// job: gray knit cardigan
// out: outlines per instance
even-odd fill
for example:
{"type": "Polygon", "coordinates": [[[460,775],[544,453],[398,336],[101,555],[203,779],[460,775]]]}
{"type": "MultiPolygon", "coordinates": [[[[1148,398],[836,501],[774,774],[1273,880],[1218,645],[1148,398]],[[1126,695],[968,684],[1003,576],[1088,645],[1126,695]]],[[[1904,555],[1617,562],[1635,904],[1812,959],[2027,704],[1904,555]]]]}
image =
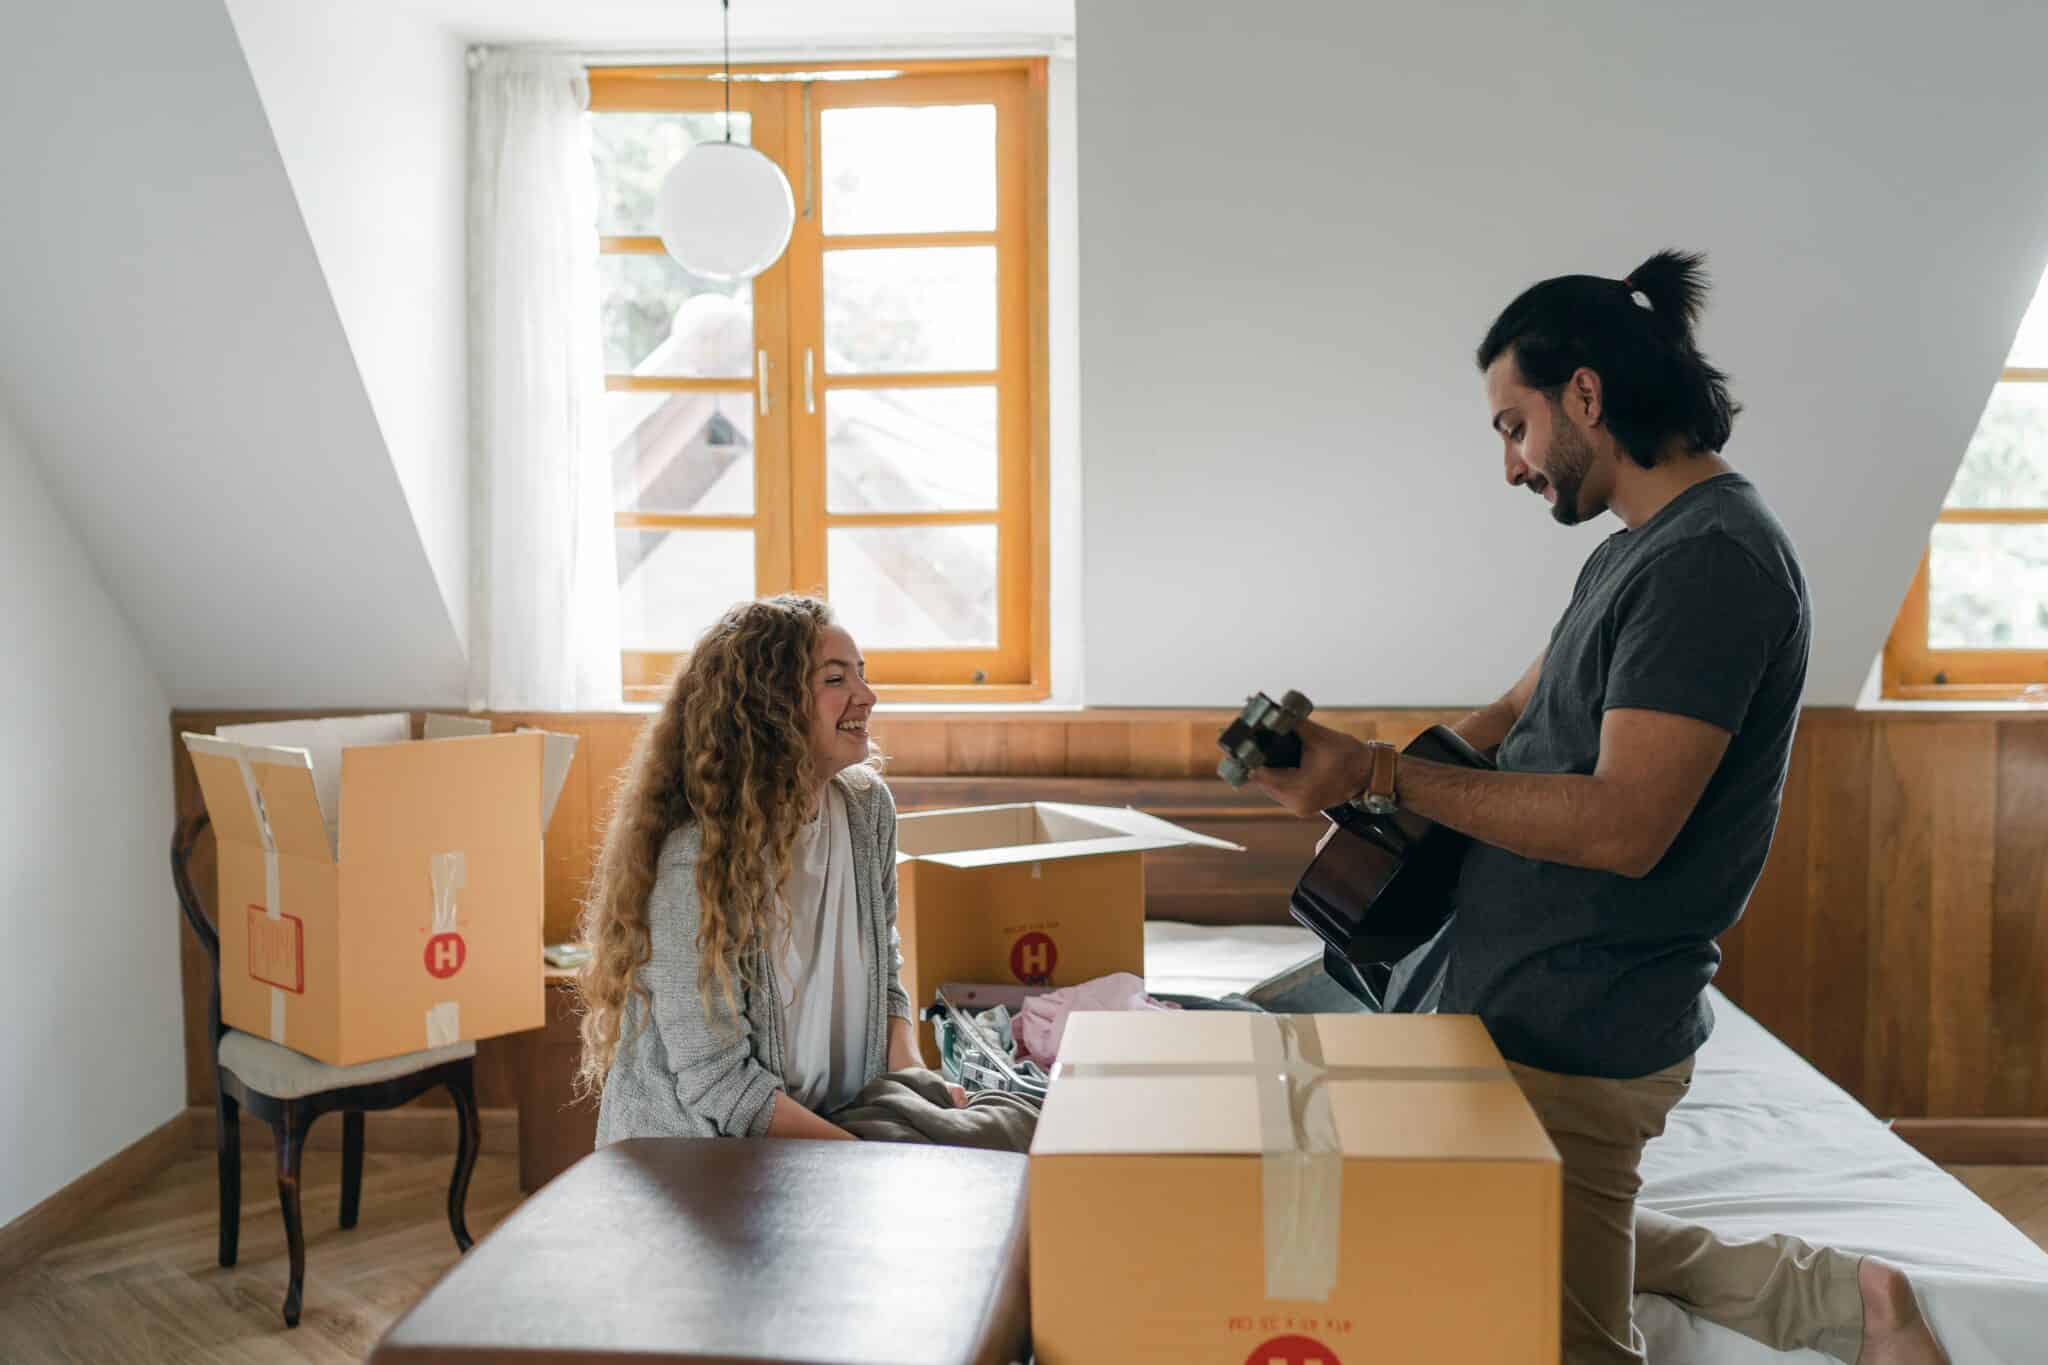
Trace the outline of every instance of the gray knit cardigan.
{"type": "MultiPolygon", "coordinates": [[[[665,841],[648,907],[652,954],[638,975],[653,1001],[651,1017],[638,994],[629,995],[622,1017],[621,1039],[602,1091],[596,1144],[643,1136],[758,1136],[767,1132],[776,1092],[784,1088],[783,1004],[773,971],[757,958],[754,987],[740,989],[741,1010],[737,1018],[714,989],[708,1011],[699,991],[697,862],[701,847],[701,830],[694,822],[674,830],[665,841]]],[[[871,990],[863,1087],[884,1073],[889,1018],[911,1018],[910,1002],[900,980],[902,960],[897,924],[896,815],[893,799],[879,774],[854,766],[833,779],[847,799],[859,928],[864,935],[871,990]]]]}

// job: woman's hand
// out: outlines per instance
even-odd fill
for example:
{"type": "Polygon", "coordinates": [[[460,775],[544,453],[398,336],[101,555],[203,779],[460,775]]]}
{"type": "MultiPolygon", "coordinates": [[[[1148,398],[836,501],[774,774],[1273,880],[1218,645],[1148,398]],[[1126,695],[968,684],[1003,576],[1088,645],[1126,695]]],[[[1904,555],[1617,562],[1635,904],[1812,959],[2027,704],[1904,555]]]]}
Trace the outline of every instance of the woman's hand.
{"type": "Polygon", "coordinates": [[[1294,729],[1303,746],[1298,768],[1258,767],[1251,775],[1251,781],[1280,805],[1299,817],[1308,817],[1345,802],[1361,790],[1370,776],[1368,751],[1362,741],[1304,718],[1294,729]]]}
{"type": "Polygon", "coordinates": [[[968,1098],[963,1087],[957,1084],[948,1083],[947,1088],[956,1108],[967,1108],[968,1098]]]}

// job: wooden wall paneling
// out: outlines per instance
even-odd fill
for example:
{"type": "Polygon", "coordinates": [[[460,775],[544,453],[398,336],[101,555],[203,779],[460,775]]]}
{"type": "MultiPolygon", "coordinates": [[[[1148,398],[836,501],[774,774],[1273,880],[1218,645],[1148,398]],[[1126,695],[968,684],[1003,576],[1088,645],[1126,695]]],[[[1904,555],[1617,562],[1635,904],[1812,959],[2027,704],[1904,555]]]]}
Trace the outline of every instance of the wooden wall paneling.
{"type": "Polygon", "coordinates": [[[1001,774],[1010,771],[1009,729],[998,723],[956,724],[945,729],[945,773],[962,775],[1001,774]]]}
{"type": "Polygon", "coordinates": [[[1129,726],[1121,723],[1078,722],[1067,725],[1066,741],[1069,776],[1119,776],[1130,773],[1132,756],[1129,726]]]}
{"type": "Polygon", "coordinates": [[[1009,771],[1021,776],[1057,776],[1068,771],[1068,727],[1062,724],[1036,724],[1008,727],[1007,748],[1009,771]]]}
{"type": "MultiPolygon", "coordinates": [[[[2048,773],[2048,714],[1906,716],[1814,707],[1802,715],[1778,838],[1745,918],[1723,940],[1722,988],[1858,1098],[1886,1116],[2048,1116],[2048,773]]],[[[884,712],[876,725],[900,806],[912,809],[1036,799],[1125,802],[1247,847],[1244,855],[1192,849],[1155,855],[1148,861],[1148,899],[1155,915],[1209,922],[1285,922],[1285,895],[1311,854],[1321,821],[1294,821],[1255,792],[1234,792],[1214,777],[1214,736],[1235,712],[1225,708],[1079,712],[884,712]]],[[[570,939],[618,778],[649,714],[493,716],[502,729],[523,722],[579,734],[579,757],[548,833],[547,939],[570,939]]],[[[180,927],[189,1103],[211,1106],[213,1078],[204,1038],[205,957],[180,927]]],[[[1461,710],[1347,710],[1320,713],[1319,720],[1349,733],[1403,744],[1427,725],[1457,720],[1461,710]]],[[[175,801],[181,818],[202,808],[178,732],[280,714],[187,712],[173,715],[175,801]]],[[[507,1039],[479,1045],[480,1104],[512,1104],[519,1063],[507,1039]]],[[[211,839],[202,840],[193,871],[209,911],[215,890],[211,839]]]]}
{"type": "MultiPolygon", "coordinates": [[[[1126,771],[1129,776],[1141,778],[1189,778],[1200,771],[1196,766],[1198,755],[1195,746],[1197,727],[1185,721],[1163,720],[1135,722],[1127,726],[1129,761],[1126,771]]],[[[1213,732],[1209,738],[1213,746],[1213,732]]]]}
{"type": "Polygon", "coordinates": [[[1990,1015],[1998,739],[1995,722],[1952,723],[1943,728],[1940,758],[1922,779],[1933,787],[1928,958],[1930,965],[1926,1113],[1971,1117],[1986,1116],[1990,1069],[1990,1015]]]}
{"type": "Polygon", "coordinates": [[[1877,727],[1860,717],[1850,716],[1814,725],[1811,712],[1801,726],[1800,747],[1807,749],[1806,869],[1801,912],[1805,921],[1811,972],[1805,985],[1814,1005],[1806,1055],[1826,1075],[1855,1094],[1865,1093],[1865,1040],[1869,1007],[1871,903],[1872,754],[1877,727]]]}
{"type": "Polygon", "coordinates": [[[1992,1063],[1986,1107],[1991,1114],[2048,1114],[2048,724],[2001,723],[1998,727],[1998,778],[1992,918],[1992,967],[1988,1007],[1992,1063]]]}
{"type": "Polygon", "coordinates": [[[926,719],[884,714],[872,725],[872,736],[887,757],[887,772],[892,774],[942,776],[947,772],[949,763],[947,727],[926,719]]]}
{"type": "Polygon", "coordinates": [[[1795,744],[1783,794],[1779,821],[1765,866],[1742,917],[1740,991],[1730,996],[1786,1043],[1803,1052],[1811,1033],[1811,976],[1806,929],[1806,864],[1811,821],[1809,799],[1810,744],[1795,744]]]}
{"type": "Polygon", "coordinates": [[[1927,1026],[1931,975],[1929,963],[1935,787],[1926,779],[1941,757],[1941,725],[1930,721],[1897,721],[1880,728],[1873,751],[1871,829],[1873,887],[1869,905],[1869,1026],[1866,1032],[1866,1104],[1884,1115],[1920,1116],[1926,1114],[1929,1051],[1927,1026]]]}

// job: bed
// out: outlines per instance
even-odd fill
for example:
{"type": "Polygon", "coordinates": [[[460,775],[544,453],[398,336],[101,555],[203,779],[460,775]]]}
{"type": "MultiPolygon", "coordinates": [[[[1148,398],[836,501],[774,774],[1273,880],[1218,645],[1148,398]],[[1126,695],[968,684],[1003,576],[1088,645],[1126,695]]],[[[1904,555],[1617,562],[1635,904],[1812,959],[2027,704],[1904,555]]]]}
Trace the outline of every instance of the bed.
{"type": "MultiPolygon", "coordinates": [[[[1711,992],[1717,1029],[1699,1057],[1693,1087],[1645,1158],[1643,1203],[1741,1237],[1782,1230],[1818,1243],[1878,1254],[1904,1267],[1916,1285],[1924,1311],[1956,1365],[2028,1365],[2048,1359],[2048,1254],[1720,994],[1711,992]]],[[[1321,953],[1319,941],[1306,930],[1278,925],[1206,926],[1157,919],[1146,924],[1147,984],[1155,992],[1214,996],[1242,990],[1321,953]]],[[[1719,1326],[1692,1317],[1671,1300],[1642,1294],[1636,1312],[1657,1365],[1814,1365],[1830,1359],[1815,1352],[1779,1353],[1719,1326]]]]}

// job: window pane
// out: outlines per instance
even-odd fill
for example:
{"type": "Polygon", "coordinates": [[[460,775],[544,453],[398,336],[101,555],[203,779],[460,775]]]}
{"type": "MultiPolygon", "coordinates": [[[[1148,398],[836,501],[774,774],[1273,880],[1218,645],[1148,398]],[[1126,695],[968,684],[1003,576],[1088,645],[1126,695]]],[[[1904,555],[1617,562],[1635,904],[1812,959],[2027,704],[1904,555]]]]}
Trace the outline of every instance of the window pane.
{"type": "Polygon", "coordinates": [[[2048,368],[2048,274],[2044,274],[2020,327],[2006,362],[2007,368],[2048,368]]]}
{"type": "Polygon", "coordinates": [[[823,230],[828,234],[958,231],[992,231],[996,228],[995,107],[991,105],[827,109],[821,115],[823,230]]]}
{"type": "MultiPolygon", "coordinates": [[[[598,113],[588,115],[597,188],[599,234],[609,236],[655,235],[655,207],[659,189],[668,173],[697,142],[723,140],[725,128],[723,113],[598,113]]],[[[750,144],[750,116],[736,111],[732,117],[732,141],[750,144]]]]}
{"type": "Polygon", "coordinates": [[[616,532],[623,650],[669,651],[686,650],[732,604],[754,596],[754,535],[751,530],[657,531],[623,530],[616,532]]]}
{"type": "Polygon", "coordinates": [[[995,509],[997,502],[997,407],[995,387],[832,390],[825,397],[829,511],[835,512],[882,512],[995,509]]]}
{"type": "Polygon", "coordinates": [[[754,509],[754,406],[750,394],[694,392],[609,392],[604,396],[615,510],[750,516],[754,509]]]}
{"type": "Polygon", "coordinates": [[[665,254],[601,254],[598,265],[607,374],[717,378],[749,378],[753,373],[754,350],[751,281],[713,281],[691,274],[665,254]]]}
{"type": "Polygon", "coordinates": [[[824,275],[826,370],[835,373],[990,371],[996,366],[996,248],[990,247],[949,248],[842,250],[826,253],[824,275]]]}
{"type": "Polygon", "coordinates": [[[993,525],[883,528],[833,528],[828,533],[828,576],[835,613],[865,649],[940,647],[993,647],[997,642],[997,531],[993,525]]]}
{"type": "Polygon", "coordinates": [[[1935,649],[2048,649],[2048,525],[1936,525],[1931,538],[1929,576],[1929,647],[1935,649]]]}
{"type": "Polygon", "coordinates": [[[2048,383],[2000,383],[1995,387],[1961,463],[1945,505],[1957,508],[2048,507],[2048,383]]]}

